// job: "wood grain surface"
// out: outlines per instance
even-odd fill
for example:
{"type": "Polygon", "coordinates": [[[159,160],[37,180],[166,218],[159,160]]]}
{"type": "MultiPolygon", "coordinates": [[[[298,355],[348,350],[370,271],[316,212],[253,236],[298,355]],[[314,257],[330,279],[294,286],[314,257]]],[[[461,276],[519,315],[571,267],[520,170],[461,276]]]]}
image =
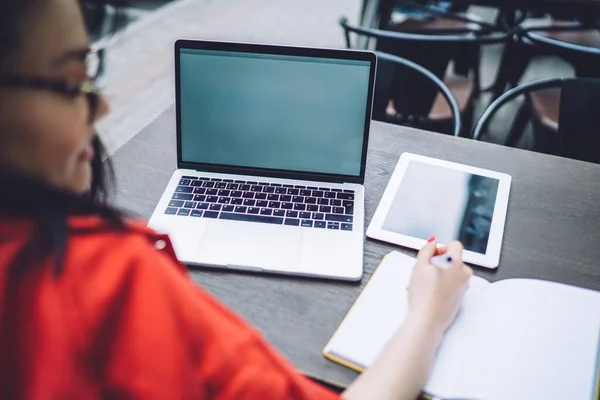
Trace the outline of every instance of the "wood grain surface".
{"type": "MultiPolygon", "coordinates": [[[[537,278],[600,290],[600,166],[592,164],[381,123],[372,122],[366,177],[366,227],[370,221],[401,153],[410,152],[508,173],[513,177],[500,264],[496,271],[476,269],[476,274],[492,281],[509,278],[537,278]]],[[[325,359],[321,351],[385,254],[395,249],[414,256],[414,251],[367,239],[364,257],[364,277],[358,284],[312,279],[199,270],[190,271],[194,280],[244,317],[260,331],[301,370],[312,376],[346,386],[356,377],[356,373],[325,359]]],[[[149,218],[176,166],[174,107],[171,107],[111,157],[116,169],[118,182],[116,204],[140,216],[149,218]]]]}

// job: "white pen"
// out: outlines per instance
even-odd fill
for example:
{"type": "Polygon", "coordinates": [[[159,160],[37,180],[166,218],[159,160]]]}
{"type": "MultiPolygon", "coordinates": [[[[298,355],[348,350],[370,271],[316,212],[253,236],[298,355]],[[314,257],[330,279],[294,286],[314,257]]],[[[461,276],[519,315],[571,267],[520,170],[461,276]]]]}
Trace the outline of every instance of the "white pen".
{"type": "Polygon", "coordinates": [[[435,266],[439,268],[446,268],[450,267],[453,261],[452,257],[448,255],[439,255],[430,258],[430,263],[435,266]]]}

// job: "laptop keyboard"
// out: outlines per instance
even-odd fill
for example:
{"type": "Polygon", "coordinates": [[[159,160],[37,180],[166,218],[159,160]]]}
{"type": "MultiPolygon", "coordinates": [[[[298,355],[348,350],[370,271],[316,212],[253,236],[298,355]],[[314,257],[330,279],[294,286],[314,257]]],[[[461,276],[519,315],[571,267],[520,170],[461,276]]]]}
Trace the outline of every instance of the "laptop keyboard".
{"type": "Polygon", "coordinates": [[[330,188],[260,182],[198,177],[183,176],[180,181],[165,212],[170,215],[243,221],[315,228],[351,231],[353,227],[354,201],[354,191],[330,188]]]}

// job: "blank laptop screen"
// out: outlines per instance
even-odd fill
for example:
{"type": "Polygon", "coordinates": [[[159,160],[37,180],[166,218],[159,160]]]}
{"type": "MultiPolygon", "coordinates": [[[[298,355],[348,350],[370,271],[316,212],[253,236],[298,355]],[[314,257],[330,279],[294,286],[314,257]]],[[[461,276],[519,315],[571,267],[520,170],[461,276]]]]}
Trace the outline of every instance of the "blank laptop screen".
{"type": "Polygon", "coordinates": [[[235,166],[359,176],[360,172],[369,87],[370,62],[362,61],[189,49],[180,49],[180,96],[182,161],[235,166]]]}

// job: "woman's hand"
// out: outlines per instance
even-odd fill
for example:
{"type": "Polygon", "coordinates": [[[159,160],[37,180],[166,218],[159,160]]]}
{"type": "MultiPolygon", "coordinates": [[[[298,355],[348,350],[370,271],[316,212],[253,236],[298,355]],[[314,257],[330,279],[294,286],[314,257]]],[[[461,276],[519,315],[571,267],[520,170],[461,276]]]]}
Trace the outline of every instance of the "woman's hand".
{"type": "Polygon", "coordinates": [[[464,264],[462,260],[463,245],[459,242],[455,241],[445,246],[438,247],[435,239],[426,244],[417,256],[417,261],[412,276],[409,288],[409,319],[423,323],[442,333],[448,328],[456,316],[464,294],[468,286],[468,282],[473,273],[472,269],[464,264]],[[444,254],[451,256],[453,261],[449,268],[440,268],[433,265],[429,261],[432,256],[444,254]]]}

